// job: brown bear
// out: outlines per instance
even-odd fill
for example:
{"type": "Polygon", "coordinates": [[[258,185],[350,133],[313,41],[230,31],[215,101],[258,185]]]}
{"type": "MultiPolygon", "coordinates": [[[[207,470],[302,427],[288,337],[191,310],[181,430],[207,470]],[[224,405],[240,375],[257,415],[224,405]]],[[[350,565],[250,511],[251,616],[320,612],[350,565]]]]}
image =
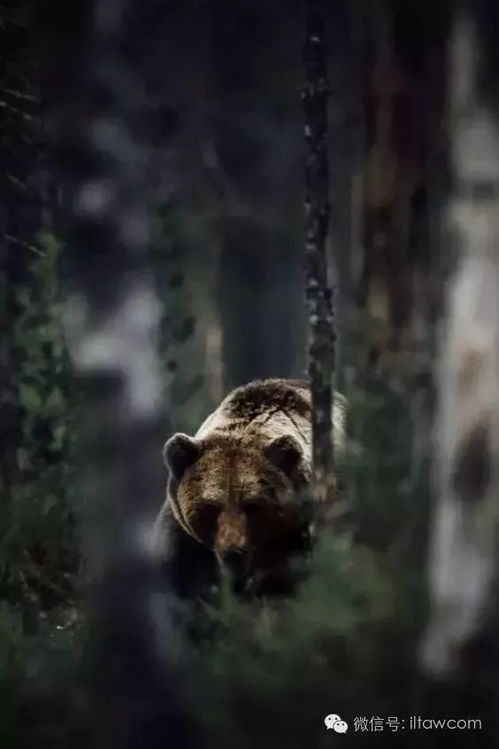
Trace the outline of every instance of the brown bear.
{"type": "MultiPolygon", "coordinates": [[[[302,497],[311,477],[311,394],[308,382],[300,380],[266,379],[240,387],[230,393],[200,427],[193,438],[178,432],[164,445],[164,456],[169,472],[167,497],[157,522],[158,540],[170,565],[170,575],[178,592],[193,592],[216,580],[218,570],[226,572],[236,591],[270,592],[282,586],[289,557],[308,547],[310,540],[310,512],[302,497]]],[[[340,452],[344,444],[346,399],[335,392],[333,410],[335,450],[340,452]]]]}

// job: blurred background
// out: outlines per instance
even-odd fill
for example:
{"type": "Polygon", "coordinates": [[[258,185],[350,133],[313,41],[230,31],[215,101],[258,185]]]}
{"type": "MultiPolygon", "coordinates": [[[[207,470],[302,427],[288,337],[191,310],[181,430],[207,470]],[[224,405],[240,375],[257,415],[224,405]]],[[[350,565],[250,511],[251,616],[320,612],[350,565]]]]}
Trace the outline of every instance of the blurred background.
{"type": "MultiPolygon", "coordinates": [[[[448,281],[460,258],[485,235],[452,224],[449,208],[486,217],[488,237],[497,211],[496,140],[483,137],[482,112],[488,112],[486,132],[495,132],[498,14],[494,2],[336,0],[319,4],[325,27],[331,210],[328,251],[335,286],[336,384],[350,398],[350,450],[346,463],[346,516],[320,548],[310,584],[278,613],[226,602],[217,615],[210,608],[208,632],[177,642],[168,602],[154,617],[148,596],[158,592],[148,572],[127,588],[109,560],[115,538],[119,564],[125,559],[129,529],[159,511],[165,479],[159,451],[175,429],[191,434],[230,389],[260,377],[303,377],[307,370],[307,315],[304,298],[304,175],[306,155],[302,101],[306,7],[297,0],[206,0],[74,3],[7,1],[0,4],[0,150],[2,159],[0,219],[0,532],[0,741],[7,747],[185,745],[321,747],[339,742],[398,741],[408,746],[439,746],[450,739],[448,731],[394,729],[387,717],[408,721],[410,715],[481,719],[483,729],[454,731],[450,737],[457,745],[497,745],[498,682],[496,637],[480,638],[464,671],[437,682],[426,674],[417,656],[430,609],[427,578],[434,465],[439,459],[431,434],[439,399],[437,359],[448,281]],[[126,369],[144,357],[147,365],[136,413],[109,373],[117,366],[130,380],[142,371],[126,369]],[[106,669],[117,671],[103,686],[107,728],[100,730],[95,683],[106,669]],[[324,715],[339,712],[350,725],[347,737],[324,730],[324,715]],[[451,105],[470,73],[465,61],[476,67],[464,110],[451,105]],[[473,148],[458,129],[465,119],[484,151],[467,163],[473,148]],[[475,25],[473,48],[465,25],[460,38],[454,28],[464,8],[475,25]],[[150,618],[161,646],[151,647],[150,618]],[[140,289],[151,302],[129,302],[140,289]],[[88,591],[101,569],[104,585],[88,591]],[[365,716],[369,729],[361,731],[354,719],[365,716]]],[[[482,554],[494,557],[495,536],[482,554]]],[[[483,319],[495,319],[492,304],[483,319]]]]}

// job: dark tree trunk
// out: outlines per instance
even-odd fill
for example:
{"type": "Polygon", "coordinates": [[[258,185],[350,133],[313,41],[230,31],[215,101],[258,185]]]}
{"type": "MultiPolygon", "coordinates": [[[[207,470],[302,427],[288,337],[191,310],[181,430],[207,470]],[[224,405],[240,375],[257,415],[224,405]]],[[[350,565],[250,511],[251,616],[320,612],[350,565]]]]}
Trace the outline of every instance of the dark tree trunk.
{"type": "Polygon", "coordinates": [[[446,144],[442,134],[445,94],[445,45],[448,15],[447,2],[427,10],[414,3],[381,5],[368,14],[369,26],[364,39],[366,54],[365,91],[366,148],[364,169],[365,183],[365,207],[363,221],[363,238],[364,250],[357,298],[361,306],[377,324],[377,333],[369,342],[369,365],[374,368],[378,365],[384,376],[413,374],[431,368],[432,340],[431,327],[437,317],[443,273],[438,227],[440,209],[446,190],[446,144]]]}
{"type": "Polygon", "coordinates": [[[306,165],[306,192],[305,201],[306,223],[306,271],[309,330],[309,372],[312,396],[313,488],[318,500],[323,503],[330,503],[334,496],[335,488],[333,472],[334,464],[332,430],[332,386],[335,364],[335,345],[331,282],[326,247],[329,219],[329,171],[327,141],[327,107],[328,87],[324,62],[323,39],[323,23],[315,0],[308,0],[306,7],[306,35],[304,55],[306,74],[306,85],[303,91],[305,115],[305,134],[308,145],[306,165]]]}

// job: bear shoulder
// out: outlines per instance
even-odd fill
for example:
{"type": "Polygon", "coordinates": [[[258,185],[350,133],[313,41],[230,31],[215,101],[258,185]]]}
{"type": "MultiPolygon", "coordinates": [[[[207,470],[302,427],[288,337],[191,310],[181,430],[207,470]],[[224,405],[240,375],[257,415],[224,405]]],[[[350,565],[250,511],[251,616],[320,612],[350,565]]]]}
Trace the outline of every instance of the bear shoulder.
{"type": "MultiPolygon", "coordinates": [[[[235,436],[243,432],[256,433],[273,437],[291,432],[298,437],[304,448],[310,448],[311,438],[311,392],[309,382],[301,379],[290,379],[270,378],[251,382],[237,388],[228,394],[218,407],[202,424],[195,435],[195,439],[204,439],[216,433],[231,433],[235,436]]],[[[345,428],[347,408],[347,399],[341,394],[335,391],[333,398],[332,419],[335,450],[341,452],[345,442],[345,428]]]]}
{"type": "Polygon", "coordinates": [[[196,434],[196,438],[202,439],[215,431],[238,431],[260,425],[279,412],[293,416],[298,416],[310,420],[311,411],[310,388],[305,380],[287,380],[275,378],[255,381],[237,388],[229,393],[214,412],[203,422],[196,434]]]}

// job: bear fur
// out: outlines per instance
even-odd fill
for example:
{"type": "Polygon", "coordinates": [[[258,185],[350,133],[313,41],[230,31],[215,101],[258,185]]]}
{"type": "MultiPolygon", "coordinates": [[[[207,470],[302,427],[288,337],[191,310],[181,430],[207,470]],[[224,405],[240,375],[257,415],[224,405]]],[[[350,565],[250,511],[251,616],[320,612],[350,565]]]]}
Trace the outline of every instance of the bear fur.
{"type": "MultiPolygon", "coordinates": [[[[178,432],[164,445],[164,457],[169,473],[166,501],[157,520],[157,539],[169,569],[169,574],[179,594],[200,593],[205,586],[216,582],[219,570],[226,571],[235,591],[271,592],[284,584],[288,562],[291,556],[310,547],[311,506],[302,500],[311,476],[311,394],[308,382],[300,380],[268,379],[250,383],[231,392],[204,422],[193,438],[178,432]]],[[[335,392],[333,410],[335,451],[340,452],[344,447],[346,399],[335,392]]]]}

